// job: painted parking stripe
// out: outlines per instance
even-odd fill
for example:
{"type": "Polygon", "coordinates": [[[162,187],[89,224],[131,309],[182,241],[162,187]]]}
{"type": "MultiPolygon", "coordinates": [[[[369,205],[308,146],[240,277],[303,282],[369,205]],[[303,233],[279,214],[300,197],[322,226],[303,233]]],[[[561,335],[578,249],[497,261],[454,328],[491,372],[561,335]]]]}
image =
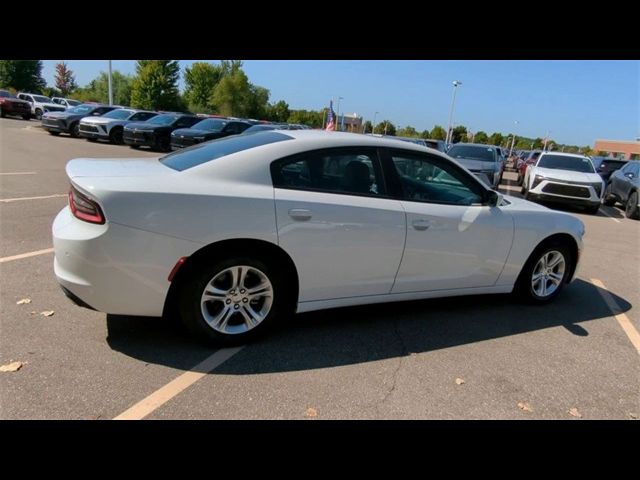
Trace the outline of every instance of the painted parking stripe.
{"type": "Polygon", "coordinates": [[[591,283],[599,288],[599,292],[613,313],[616,319],[629,339],[636,349],[639,355],[640,353],[640,334],[627,316],[623,313],[618,313],[621,309],[611,294],[603,283],[597,279],[591,279],[591,283]]]}
{"type": "Polygon", "coordinates": [[[241,350],[244,346],[222,349],[217,351],[205,360],[159,389],[124,412],[114,418],[114,420],[137,420],[142,419],[202,378],[241,350]]]}
{"type": "Polygon", "coordinates": [[[620,223],[620,220],[616,218],[609,213],[608,213],[606,209],[601,207],[600,210],[602,213],[611,219],[618,223],[620,223]]]}
{"type": "Polygon", "coordinates": [[[5,175],[33,175],[38,173],[36,172],[6,172],[4,173],[0,173],[0,176],[5,175]]]}
{"type": "Polygon", "coordinates": [[[55,251],[52,247],[47,249],[39,250],[21,254],[5,257],[0,258],[0,263],[3,263],[41,255],[52,253],[55,251]]]}
{"type": "Polygon", "coordinates": [[[23,197],[4,199],[0,199],[0,203],[8,203],[20,201],[37,200],[55,198],[67,197],[69,195],[67,194],[56,194],[52,195],[45,196],[27,197],[23,197]]]}

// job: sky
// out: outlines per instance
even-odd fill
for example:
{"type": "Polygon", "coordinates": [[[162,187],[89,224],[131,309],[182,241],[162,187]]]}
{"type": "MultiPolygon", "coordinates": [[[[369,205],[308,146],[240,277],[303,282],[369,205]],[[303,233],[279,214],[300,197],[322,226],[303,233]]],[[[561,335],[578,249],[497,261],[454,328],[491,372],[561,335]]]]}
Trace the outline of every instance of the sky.
{"type": "MultiPolygon", "coordinates": [[[[511,133],[534,138],[548,136],[559,143],[592,147],[596,139],[634,140],[640,136],[640,61],[510,61],[466,61],[388,60],[384,61],[320,60],[246,60],[243,67],[251,82],[271,90],[270,101],[286,100],[291,109],[322,109],[333,98],[335,111],[340,96],[340,113],[356,114],[372,122],[375,112],[376,123],[388,119],[398,127],[412,126],[419,131],[432,128],[437,124],[447,128],[453,95],[453,80],[461,81],[456,94],[453,123],[465,125],[471,131],[511,133]]],[[[66,63],[74,71],[78,85],[83,86],[109,67],[107,60],[70,60],[66,63]]],[[[112,69],[129,74],[135,73],[135,60],[113,60],[112,69]]],[[[56,60],[45,60],[43,74],[48,84],[53,86],[56,60]]],[[[183,70],[194,60],[179,61],[183,70]]],[[[180,87],[185,87],[181,78],[180,87]]]]}

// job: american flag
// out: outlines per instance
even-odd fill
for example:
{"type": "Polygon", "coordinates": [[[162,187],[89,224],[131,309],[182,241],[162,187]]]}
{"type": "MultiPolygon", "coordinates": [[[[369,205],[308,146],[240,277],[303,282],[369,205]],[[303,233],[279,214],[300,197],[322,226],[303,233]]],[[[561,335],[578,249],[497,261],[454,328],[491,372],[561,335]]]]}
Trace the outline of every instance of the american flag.
{"type": "Polygon", "coordinates": [[[330,103],[330,107],[328,113],[327,124],[325,130],[330,131],[334,131],[335,129],[335,115],[333,109],[333,103],[331,99],[330,103]]]}

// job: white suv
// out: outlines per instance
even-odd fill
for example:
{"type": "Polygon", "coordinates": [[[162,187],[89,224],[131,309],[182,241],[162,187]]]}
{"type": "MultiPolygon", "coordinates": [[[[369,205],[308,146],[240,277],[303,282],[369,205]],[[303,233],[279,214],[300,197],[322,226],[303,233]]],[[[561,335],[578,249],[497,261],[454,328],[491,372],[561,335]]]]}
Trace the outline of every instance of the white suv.
{"type": "Polygon", "coordinates": [[[527,200],[555,202],[585,207],[589,213],[596,214],[600,206],[604,188],[604,182],[595,169],[590,159],[583,155],[554,152],[542,152],[538,158],[535,164],[527,168],[522,185],[522,192],[527,200]]]}
{"type": "Polygon", "coordinates": [[[31,107],[31,113],[36,119],[41,120],[43,114],[47,112],[65,111],[67,107],[54,103],[51,98],[41,95],[29,93],[18,93],[17,97],[30,103],[31,107]]]}

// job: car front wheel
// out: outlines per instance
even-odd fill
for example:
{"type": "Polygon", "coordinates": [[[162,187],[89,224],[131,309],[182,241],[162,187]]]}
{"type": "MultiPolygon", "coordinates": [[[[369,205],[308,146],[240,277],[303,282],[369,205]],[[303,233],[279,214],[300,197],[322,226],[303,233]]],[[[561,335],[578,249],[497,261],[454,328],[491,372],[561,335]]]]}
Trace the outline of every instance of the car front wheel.
{"type": "Polygon", "coordinates": [[[74,138],[78,138],[79,136],[79,123],[77,122],[73,124],[69,130],[70,135],[74,138]]]}
{"type": "Polygon", "coordinates": [[[640,219],[640,210],[638,206],[639,197],[637,191],[630,194],[625,207],[625,217],[632,219],[640,219]]]}
{"type": "Polygon", "coordinates": [[[569,249],[563,243],[555,243],[536,249],[523,268],[517,282],[516,291],[526,302],[537,304],[544,304],[550,302],[559,294],[567,280],[573,264],[573,259],[569,249]]]}
{"type": "Polygon", "coordinates": [[[238,257],[213,262],[207,266],[199,267],[190,273],[190,278],[184,282],[179,299],[180,314],[187,328],[201,338],[219,345],[233,345],[245,343],[265,331],[274,320],[286,311],[285,283],[278,272],[260,260],[244,257],[238,257]]]}
{"type": "Polygon", "coordinates": [[[612,187],[610,182],[606,187],[603,195],[603,199],[602,203],[606,206],[614,206],[616,202],[615,196],[612,195],[612,187]]]}

